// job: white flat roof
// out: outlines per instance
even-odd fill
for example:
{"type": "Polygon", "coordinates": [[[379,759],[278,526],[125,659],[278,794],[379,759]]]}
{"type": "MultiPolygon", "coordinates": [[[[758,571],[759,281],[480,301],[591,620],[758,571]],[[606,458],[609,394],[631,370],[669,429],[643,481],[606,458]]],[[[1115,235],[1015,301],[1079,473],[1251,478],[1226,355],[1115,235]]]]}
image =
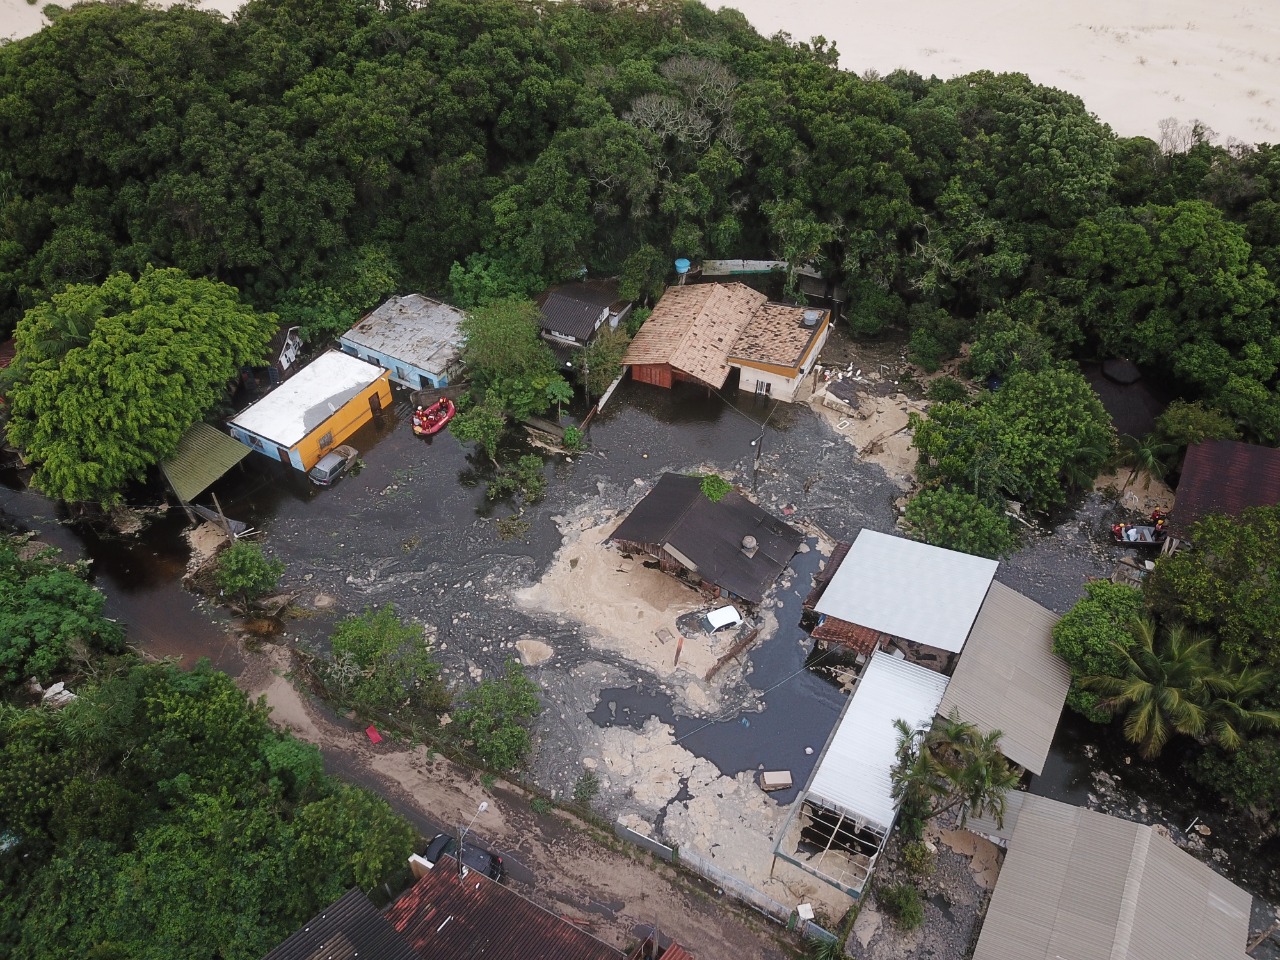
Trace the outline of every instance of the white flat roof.
{"type": "Polygon", "coordinates": [[[856,818],[866,819],[887,831],[891,826],[898,806],[892,795],[891,771],[895,763],[898,734],[893,721],[903,719],[914,729],[930,725],[949,681],[942,674],[878,651],[868,664],[839,723],[830,738],[807,791],[807,796],[856,818]]]}
{"type": "Polygon", "coordinates": [[[384,374],[382,368],[338,351],[329,351],[302,368],[299,372],[236,416],[229,423],[286,448],[292,447],[355,396],[384,374]]]}
{"type": "Polygon", "coordinates": [[[816,612],[953,653],[961,651],[998,567],[995,561],[865,529],[858,536],[816,606],[816,612]]]}

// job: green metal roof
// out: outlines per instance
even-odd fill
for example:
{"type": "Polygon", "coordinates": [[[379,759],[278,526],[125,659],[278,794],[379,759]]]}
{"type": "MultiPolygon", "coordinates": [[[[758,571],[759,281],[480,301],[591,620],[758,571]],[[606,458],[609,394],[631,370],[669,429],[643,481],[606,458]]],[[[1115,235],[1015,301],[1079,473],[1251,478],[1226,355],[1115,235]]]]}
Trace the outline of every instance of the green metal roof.
{"type": "Polygon", "coordinates": [[[185,502],[191,501],[251,452],[250,448],[239,441],[205,423],[196,423],[184,435],[173,455],[161,465],[162,470],[180,499],[185,502]]]}

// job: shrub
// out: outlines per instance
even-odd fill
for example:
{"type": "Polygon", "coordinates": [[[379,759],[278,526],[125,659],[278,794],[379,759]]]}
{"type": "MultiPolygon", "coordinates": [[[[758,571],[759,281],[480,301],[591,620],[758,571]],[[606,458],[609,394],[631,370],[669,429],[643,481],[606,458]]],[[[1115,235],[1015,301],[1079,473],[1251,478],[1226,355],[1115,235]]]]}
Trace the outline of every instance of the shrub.
{"type": "Polygon", "coordinates": [[[913,538],[937,546],[992,559],[1004,556],[1013,550],[1017,542],[1010,520],[1000,509],[972,494],[964,491],[939,488],[923,491],[908,502],[904,517],[913,538]]]}
{"type": "Polygon", "coordinates": [[[922,926],[924,919],[923,906],[917,889],[908,882],[877,887],[876,897],[879,904],[901,929],[912,930],[922,926]]]}
{"type": "Polygon", "coordinates": [[[1256,737],[1247,741],[1236,751],[1226,751],[1218,747],[1209,747],[1190,758],[1185,765],[1192,777],[1239,809],[1257,808],[1266,818],[1280,813],[1280,739],[1269,737],[1256,737]]]}
{"type": "Polygon", "coordinates": [[[568,426],[564,430],[562,443],[566,450],[577,452],[584,447],[585,436],[582,430],[575,426],[568,426]]]}
{"type": "Polygon", "coordinates": [[[598,796],[600,789],[600,782],[596,773],[592,770],[584,770],[575,783],[573,794],[574,802],[582,806],[588,806],[598,796]]]}
{"type": "Polygon", "coordinates": [[[425,643],[421,627],[400,621],[392,604],[340,620],[331,638],[332,659],[325,669],[326,677],[342,697],[357,706],[395,713],[408,708],[417,716],[432,716],[449,708],[451,698],[441,678],[439,663],[425,643]]]}
{"type": "Polygon", "coordinates": [[[968,399],[968,391],[961,382],[951,376],[943,376],[933,381],[929,386],[926,393],[927,398],[933,402],[948,402],[968,399]]]}
{"type": "Polygon", "coordinates": [[[266,556],[259,544],[237,541],[219,555],[214,578],[219,588],[225,593],[237,598],[243,604],[266,595],[277,589],[285,567],[280,561],[266,556]]]}
{"type": "Polygon", "coordinates": [[[701,478],[700,487],[703,494],[713,503],[718,503],[732,488],[731,484],[723,478],[715,474],[708,474],[701,478]]]}
{"type": "Polygon", "coordinates": [[[494,679],[487,679],[463,696],[464,706],[455,713],[452,727],[469,743],[485,763],[499,770],[509,770],[523,762],[532,745],[526,725],[540,713],[542,706],[537,696],[540,688],[525,675],[523,668],[517,661],[508,661],[505,675],[494,679]]]}
{"type": "Polygon", "coordinates": [[[924,879],[933,874],[936,864],[934,854],[925,843],[918,841],[912,841],[902,846],[902,864],[911,875],[918,880],[924,879]]]}

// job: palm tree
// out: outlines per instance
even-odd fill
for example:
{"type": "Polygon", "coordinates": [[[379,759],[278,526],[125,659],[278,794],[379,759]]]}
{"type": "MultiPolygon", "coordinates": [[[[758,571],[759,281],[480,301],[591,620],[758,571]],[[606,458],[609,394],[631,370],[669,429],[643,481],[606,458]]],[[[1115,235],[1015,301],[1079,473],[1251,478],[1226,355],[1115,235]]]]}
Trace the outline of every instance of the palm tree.
{"type": "Polygon", "coordinates": [[[1165,630],[1163,643],[1158,642],[1157,625],[1149,618],[1143,618],[1130,625],[1136,642],[1128,648],[1113,645],[1124,664],[1122,676],[1094,676],[1082,678],[1081,685],[1104,695],[1100,706],[1115,713],[1124,711],[1125,738],[1139,745],[1139,753],[1147,759],[1157,756],[1174,733],[1214,742],[1228,750],[1238,749],[1249,730],[1280,728],[1280,711],[1251,709],[1248,704],[1275,683],[1270,671],[1231,664],[1224,671],[1213,664],[1213,639],[1191,633],[1180,623],[1165,630]]]}
{"type": "MultiPolygon", "coordinates": [[[[1162,441],[1154,434],[1149,434],[1140,440],[1130,435],[1124,435],[1120,438],[1121,454],[1118,461],[1120,465],[1128,465],[1131,469],[1122,491],[1126,491],[1140,473],[1145,471],[1151,478],[1163,481],[1168,469],[1167,459],[1177,452],[1178,447],[1174,444],[1162,441]]],[[[1149,488],[1149,479],[1144,488],[1149,488]]]]}
{"type": "Polygon", "coordinates": [[[897,762],[892,773],[893,796],[901,801],[908,816],[924,820],[959,807],[962,826],[970,813],[990,814],[1002,825],[1006,805],[1005,794],[1016,787],[1021,777],[1021,770],[1009,762],[1000,751],[1001,730],[994,730],[984,734],[974,724],[961,720],[956,710],[948,717],[937,720],[929,729],[914,729],[902,719],[894,721],[898,733],[897,762]]]}

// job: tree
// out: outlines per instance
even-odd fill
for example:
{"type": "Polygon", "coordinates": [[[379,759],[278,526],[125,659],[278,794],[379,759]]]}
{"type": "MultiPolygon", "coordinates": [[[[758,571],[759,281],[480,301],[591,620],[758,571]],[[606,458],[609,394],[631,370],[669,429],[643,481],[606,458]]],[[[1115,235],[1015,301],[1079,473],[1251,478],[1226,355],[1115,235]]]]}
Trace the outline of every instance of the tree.
{"type": "Polygon", "coordinates": [[[1017,542],[1010,520],[1001,509],[966,491],[943,488],[922,490],[907,503],[904,518],[912,537],[933,545],[988,558],[999,558],[1012,552],[1017,542]]]}
{"type": "Polygon", "coordinates": [[[1170,469],[1179,468],[1187,446],[1210,440],[1240,440],[1240,431],[1233,421],[1219,410],[1207,406],[1201,401],[1174,400],[1157,418],[1155,433],[1163,442],[1174,448],[1165,462],[1170,469]]]}
{"type": "Polygon", "coordinates": [[[105,597],[86,582],[84,566],[58,564],[51,549],[31,557],[32,548],[20,538],[0,536],[0,683],[14,684],[33,676],[44,683],[69,668],[74,653],[118,653],[123,650],[124,636],[118,625],[103,616],[105,597]]]}
{"type": "Polygon", "coordinates": [[[1080,679],[1083,686],[1102,695],[1098,707],[1114,714],[1123,713],[1125,738],[1137,745],[1142,756],[1149,759],[1159,754],[1172,734],[1176,733],[1212,741],[1227,750],[1239,749],[1245,733],[1255,729],[1280,727],[1280,712],[1250,708],[1247,703],[1273,682],[1274,677],[1250,668],[1231,675],[1218,669],[1213,662],[1213,639],[1194,634],[1178,622],[1164,632],[1164,643],[1159,643],[1156,621],[1146,617],[1130,622],[1135,643],[1114,651],[1122,660],[1121,676],[1088,676],[1080,679]]]}
{"type": "Polygon", "coordinates": [[[1168,460],[1177,449],[1174,445],[1163,441],[1154,433],[1140,439],[1127,435],[1120,436],[1121,453],[1119,463],[1130,467],[1130,472],[1121,491],[1126,491],[1140,473],[1146,473],[1149,478],[1147,482],[1149,488],[1151,478],[1162,482],[1167,471],[1168,460]]]}
{"type": "Polygon", "coordinates": [[[425,642],[422,629],[399,620],[394,605],[388,605],[342,619],[330,638],[332,656],[325,668],[325,673],[338,695],[359,708],[370,708],[395,713],[406,708],[415,714],[432,717],[449,708],[451,698],[441,678],[440,665],[425,642]]]}
{"type": "Polygon", "coordinates": [[[280,578],[284,571],[284,564],[277,559],[267,557],[259,544],[244,541],[236,541],[219,555],[216,564],[215,581],[221,590],[237,599],[242,608],[252,601],[271,593],[278,587],[280,578]]]}
{"type": "Polygon", "coordinates": [[[463,706],[455,712],[452,724],[486,764],[498,770],[509,770],[523,762],[531,747],[530,735],[526,725],[542,711],[542,705],[538,699],[539,687],[525,675],[523,668],[517,661],[508,661],[505,674],[495,679],[486,679],[462,696],[463,706]]]}
{"type": "Polygon", "coordinates": [[[450,430],[461,442],[475,442],[488,459],[496,466],[498,448],[506,423],[506,415],[494,400],[486,400],[485,402],[460,411],[451,421],[450,430]]]}
{"type": "Polygon", "coordinates": [[[1022,501],[1035,510],[1045,510],[1066,500],[1066,486],[1078,486],[1092,479],[1111,454],[1114,434],[1108,415],[1087,381],[1075,370],[1057,366],[1037,373],[1022,371],[1013,374],[1001,388],[970,403],[953,402],[933,405],[924,419],[912,413],[913,444],[920,453],[918,472],[923,481],[947,484],[987,500],[1006,497],[1022,501]]]}
{"type": "Polygon", "coordinates": [[[1194,524],[1188,534],[1193,547],[1157,559],[1154,571],[1144,580],[1143,591],[1154,611],[1216,634],[1223,656],[1280,669],[1280,591],[1275,587],[1280,580],[1280,506],[1247,508],[1237,516],[1209,515],[1194,524]]]}
{"type": "Polygon", "coordinates": [[[464,340],[463,358],[469,369],[474,384],[482,390],[486,402],[491,401],[518,420],[547,409],[550,402],[547,387],[560,377],[556,359],[550,348],[539,334],[539,308],[530,301],[509,299],[497,301],[470,311],[459,326],[464,340]]]}
{"type": "Polygon", "coordinates": [[[1002,825],[1006,806],[1006,794],[1018,786],[1021,770],[1010,764],[1000,751],[1001,731],[994,730],[984,734],[975,725],[961,720],[956,710],[949,717],[936,719],[931,727],[916,729],[900,718],[893,722],[897,733],[896,760],[891,775],[893,797],[900,801],[905,815],[922,823],[950,810],[958,810],[962,826],[970,815],[989,815],[1002,825]]]}
{"type": "Polygon", "coordinates": [[[127,274],[115,274],[100,286],[74,285],[28,311],[18,326],[16,366],[9,381],[9,439],[36,463],[35,483],[49,495],[68,501],[119,502],[121,488],[173,453],[186,430],[214,406],[242,365],[257,362],[275,327],[274,315],[260,314],[240,302],[235,289],[210,280],[189,278],[179,270],[147,268],[136,281],[127,274]],[[66,339],[73,328],[87,340],[66,339]]]}
{"type": "Polygon", "coordinates": [[[1105,580],[1086,582],[1084,595],[1053,627],[1053,651],[1070,666],[1073,680],[1066,704],[1093,722],[1104,723],[1110,721],[1111,713],[1100,705],[1098,694],[1081,687],[1080,679],[1089,676],[1122,677],[1126,662],[1123,652],[1134,642],[1127,625],[1145,613],[1142,593],[1135,588],[1105,580]]]}
{"type": "Polygon", "coordinates": [[[562,405],[573,400],[573,391],[568,382],[561,377],[556,377],[549,382],[545,388],[548,399],[557,405],[557,422],[562,414],[562,405]]]}

